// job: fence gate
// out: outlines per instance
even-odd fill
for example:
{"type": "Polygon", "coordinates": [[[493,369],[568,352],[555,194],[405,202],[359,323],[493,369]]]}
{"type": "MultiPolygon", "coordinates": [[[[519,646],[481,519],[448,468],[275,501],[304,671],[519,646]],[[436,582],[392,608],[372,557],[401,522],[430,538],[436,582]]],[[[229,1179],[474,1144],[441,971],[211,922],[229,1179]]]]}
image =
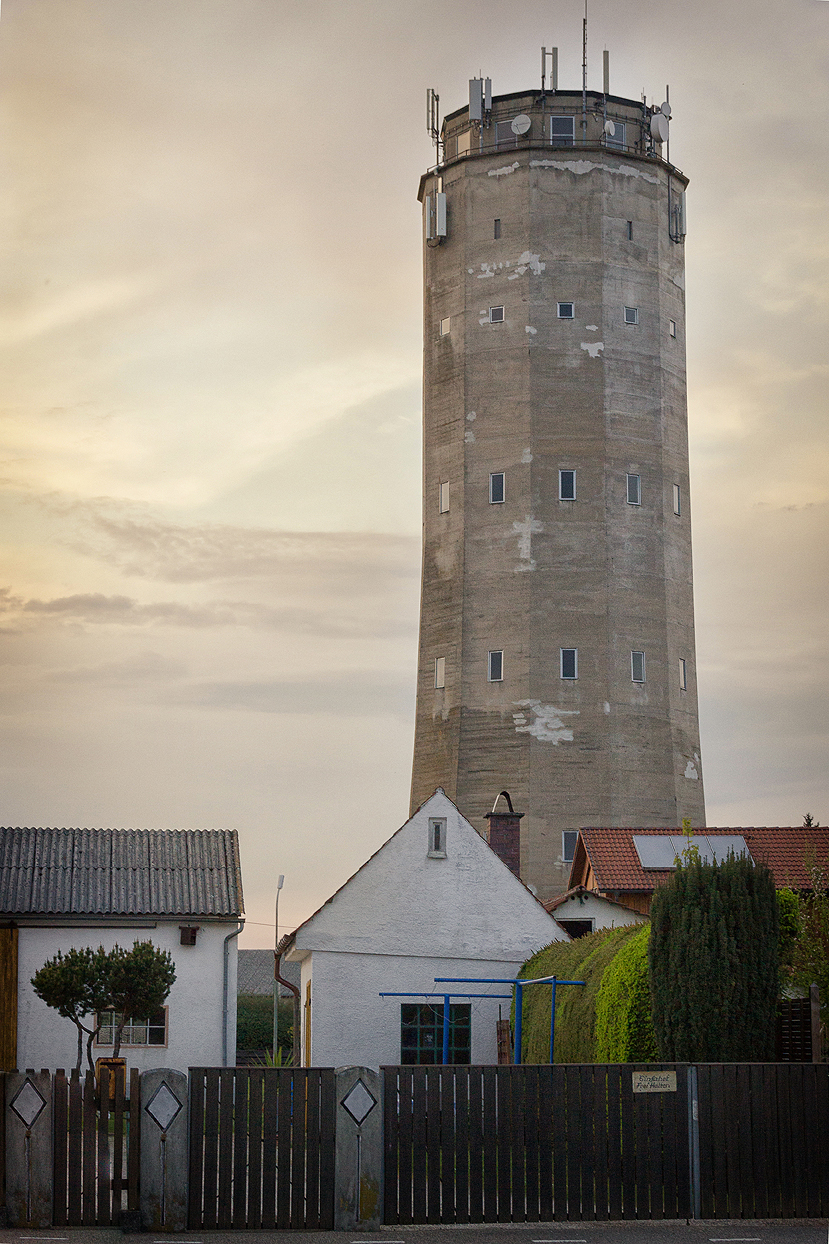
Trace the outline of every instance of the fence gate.
{"type": "Polygon", "coordinates": [[[199,1229],[332,1229],[334,1220],[335,1076],[334,1069],[190,1068],[189,1227],[199,1229]]]}
{"type": "Polygon", "coordinates": [[[385,1067],[385,1221],[389,1224],[691,1217],[690,1192],[687,1066],[650,1064],[640,1067],[614,1065],[385,1067]],[[633,1093],[633,1070],[676,1072],[676,1091],[633,1093]]]}
{"type": "Polygon", "coordinates": [[[107,1067],[101,1067],[99,1079],[89,1072],[83,1079],[73,1070],[69,1080],[61,1069],[55,1073],[53,1083],[53,1221],[55,1226],[118,1226],[123,1210],[138,1211],[140,1161],[138,1135],[139,1072],[133,1069],[130,1073],[128,1096],[123,1075],[111,1075],[107,1067]]]}

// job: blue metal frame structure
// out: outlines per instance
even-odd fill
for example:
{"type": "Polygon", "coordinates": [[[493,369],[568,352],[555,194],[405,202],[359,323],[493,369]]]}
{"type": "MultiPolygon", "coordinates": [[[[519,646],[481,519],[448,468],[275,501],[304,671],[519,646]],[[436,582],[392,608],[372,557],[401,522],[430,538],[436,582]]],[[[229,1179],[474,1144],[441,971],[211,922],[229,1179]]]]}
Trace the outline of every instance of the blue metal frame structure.
{"type": "MultiPolygon", "coordinates": [[[[435,983],[508,984],[515,988],[515,1019],[514,1064],[521,1065],[523,993],[524,986],[544,983],[552,985],[550,1036],[550,1064],[554,1062],[555,1011],[556,989],[557,985],[586,985],[585,981],[560,980],[555,976],[531,979],[517,978],[435,978],[435,983]]],[[[496,995],[477,995],[481,996],[498,996],[496,995]]]]}

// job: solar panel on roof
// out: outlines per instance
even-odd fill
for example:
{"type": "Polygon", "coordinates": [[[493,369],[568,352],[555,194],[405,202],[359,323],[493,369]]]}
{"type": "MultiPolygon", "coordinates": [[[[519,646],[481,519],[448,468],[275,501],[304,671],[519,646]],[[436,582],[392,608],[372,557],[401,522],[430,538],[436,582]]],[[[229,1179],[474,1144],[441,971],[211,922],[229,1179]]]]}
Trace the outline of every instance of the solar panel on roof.
{"type": "Polygon", "coordinates": [[[672,837],[668,835],[633,835],[633,842],[643,869],[663,869],[674,868],[677,850],[673,843],[672,837]]]}
{"type": "Polygon", "coordinates": [[[743,835],[714,835],[707,837],[713,859],[717,862],[725,861],[729,853],[733,853],[736,858],[742,855],[751,856],[743,835]]]}
{"type": "Polygon", "coordinates": [[[662,835],[633,835],[633,842],[643,869],[675,869],[677,859],[689,845],[697,849],[701,861],[707,863],[722,863],[731,852],[736,856],[745,855],[752,858],[745,840],[742,835],[712,835],[694,834],[688,841],[683,834],[666,834],[662,835]]]}

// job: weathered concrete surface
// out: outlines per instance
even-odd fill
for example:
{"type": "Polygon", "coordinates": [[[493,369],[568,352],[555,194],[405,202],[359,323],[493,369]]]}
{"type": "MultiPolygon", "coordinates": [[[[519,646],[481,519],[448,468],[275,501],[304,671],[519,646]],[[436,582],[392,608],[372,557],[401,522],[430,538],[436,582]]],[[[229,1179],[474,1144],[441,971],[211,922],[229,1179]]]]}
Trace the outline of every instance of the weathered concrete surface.
{"type": "Polygon", "coordinates": [[[381,1076],[365,1066],[337,1068],[336,1091],[336,1122],[334,1226],[337,1231],[371,1231],[380,1229],[383,1222],[383,1101],[381,1076]],[[342,1102],[347,1101],[359,1119],[368,1105],[368,1093],[376,1101],[360,1123],[356,1122],[342,1102]],[[356,1087],[358,1096],[351,1095],[356,1087]]]}
{"type": "Polygon", "coordinates": [[[156,1232],[181,1232],[187,1225],[188,1160],[188,1076],[169,1067],[142,1072],[140,1080],[140,1145],[141,1169],[140,1198],[141,1220],[144,1230],[156,1232]],[[173,1096],[181,1105],[172,1121],[168,1120],[174,1109],[173,1096]]]}
{"type": "Polygon", "coordinates": [[[15,1071],[5,1075],[6,1179],[6,1218],[10,1226],[31,1228],[51,1227],[53,1210],[52,1184],[53,1164],[52,1084],[50,1073],[29,1071],[22,1073],[15,1071]],[[14,1101],[18,1110],[11,1109],[14,1101]],[[46,1103],[41,1107],[40,1098],[46,1103]]]}
{"type": "MultiPolygon", "coordinates": [[[[424,343],[424,541],[420,653],[412,808],[440,784],[481,833],[497,791],[507,789],[522,820],[521,875],[545,899],[565,889],[570,869],[562,860],[562,831],[588,825],[705,825],[696,693],[685,378],[684,247],[669,237],[669,203],[685,188],[686,178],[642,148],[619,151],[600,145],[601,117],[589,112],[588,148],[554,148],[544,142],[536,94],[493,101],[493,125],[522,111],[533,118],[529,144],[450,162],[444,172],[449,234],[439,245],[425,244],[424,343]],[[560,649],[578,649],[578,679],[560,677],[560,649]],[[559,470],[576,470],[576,500],[559,500],[559,470]],[[504,651],[503,681],[487,681],[487,653],[504,651]],[[490,504],[489,475],[505,472],[504,503],[490,504]],[[632,651],[646,653],[646,682],[631,681],[632,651]],[[627,474],[641,478],[641,505],[627,503],[627,474]],[[445,687],[434,688],[435,657],[445,657],[445,687]],[[438,490],[449,482],[450,511],[439,513],[438,490]],[[679,658],[686,661],[688,690],[679,688],[679,658]],[[574,318],[560,318],[558,303],[573,302],[574,318]],[[625,324],[624,307],[637,309],[638,324],[625,324]],[[504,322],[491,323],[492,306],[504,307],[504,322]],[[673,485],[680,487],[681,514],[674,514],[673,485]],[[448,316],[451,330],[441,336],[439,322],[448,316]]],[[[640,104],[616,100],[612,109],[634,143],[643,116],[640,104]]],[[[581,97],[558,95],[558,111],[572,109],[580,136],[581,97]]],[[[446,124],[450,137],[466,126],[463,109],[446,124]]],[[[426,178],[421,193],[432,193],[433,179],[426,178]]]]}

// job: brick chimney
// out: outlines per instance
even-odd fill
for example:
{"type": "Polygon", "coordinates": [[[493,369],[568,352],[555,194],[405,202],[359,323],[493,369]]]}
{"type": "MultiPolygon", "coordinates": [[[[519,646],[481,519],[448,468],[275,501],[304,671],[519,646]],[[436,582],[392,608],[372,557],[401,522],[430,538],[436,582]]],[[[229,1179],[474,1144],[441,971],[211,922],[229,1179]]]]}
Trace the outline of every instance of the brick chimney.
{"type": "Polygon", "coordinates": [[[495,801],[492,811],[484,814],[489,823],[487,839],[491,847],[499,857],[516,876],[520,878],[520,824],[523,814],[514,811],[509,793],[502,790],[495,801]],[[496,811],[501,797],[506,800],[508,811],[496,811]]]}

